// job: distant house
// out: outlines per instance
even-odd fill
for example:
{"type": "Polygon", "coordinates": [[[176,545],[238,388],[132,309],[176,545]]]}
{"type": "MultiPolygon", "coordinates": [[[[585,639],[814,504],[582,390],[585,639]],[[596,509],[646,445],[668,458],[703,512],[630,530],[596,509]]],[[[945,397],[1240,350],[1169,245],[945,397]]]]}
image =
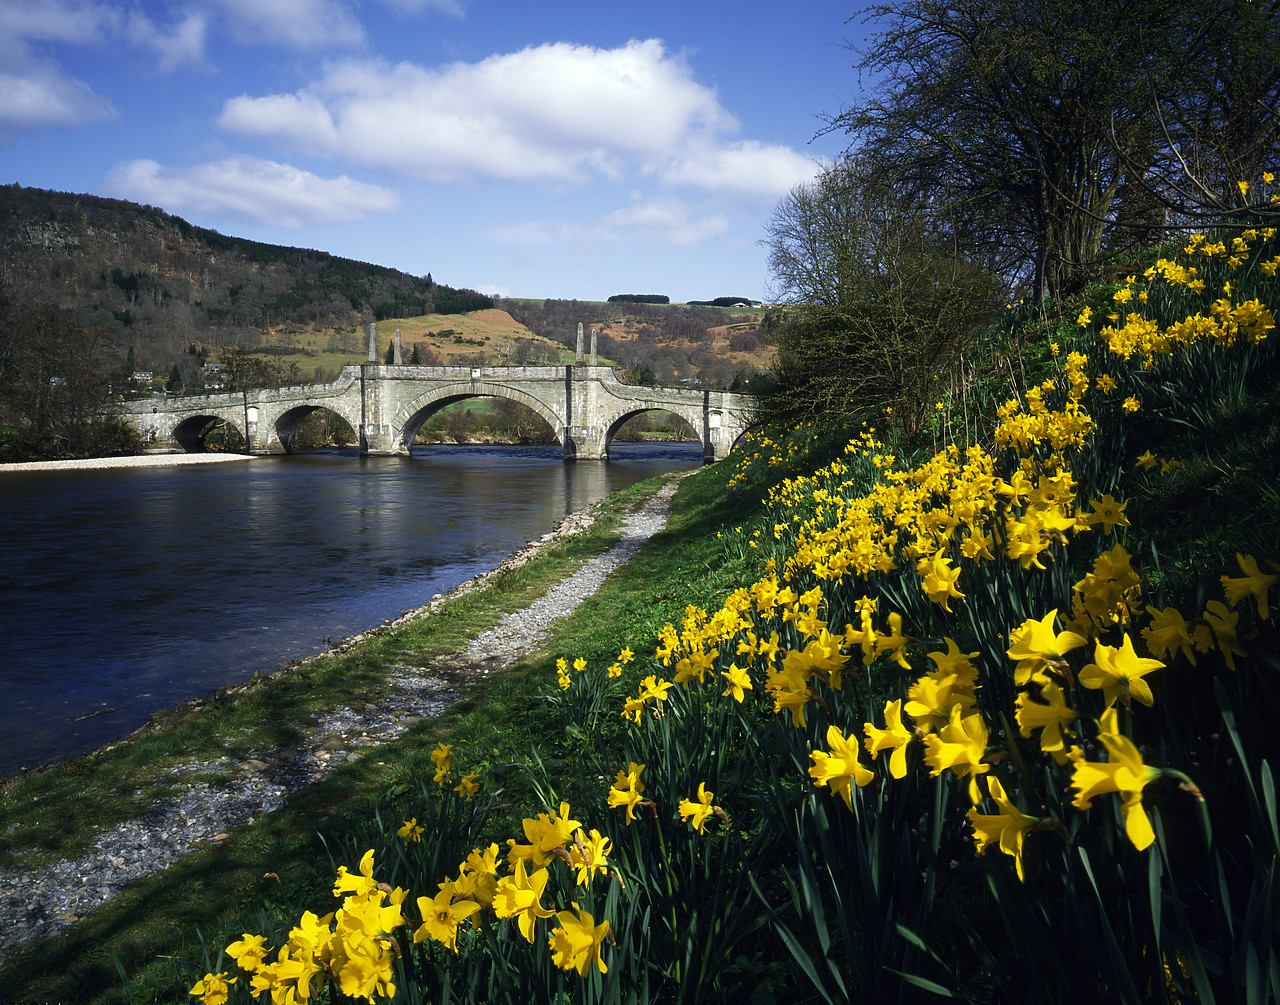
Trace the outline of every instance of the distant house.
{"type": "Polygon", "coordinates": [[[221,364],[216,362],[206,362],[203,366],[204,372],[217,372],[221,370],[221,364]]]}
{"type": "Polygon", "coordinates": [[[145,384],[154,381],[154,374],[150,371],[134,371],[131,378],[134,383],[145,384]]]}

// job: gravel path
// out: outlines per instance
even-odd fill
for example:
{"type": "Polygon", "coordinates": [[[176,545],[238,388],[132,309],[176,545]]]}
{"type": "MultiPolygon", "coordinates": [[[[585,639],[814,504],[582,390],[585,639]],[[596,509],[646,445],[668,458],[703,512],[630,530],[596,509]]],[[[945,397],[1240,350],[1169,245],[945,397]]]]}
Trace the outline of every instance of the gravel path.
{"type": "MultiPolygon", "coordinates": [[[[437,715],[462,696],[464,689],[534,649],[548,636],[553,621],[569,614],[665,525],[677,481],[672,480],[623,524],[621,541],[559,583],[524,610],[505,615],[495,629],[433,668],[391,667],[386,680],[392,692],[371,704],[358,703],[332,710],[312,722],[295,724],[307,737],[300,746],[256,751],[244,761],[222,757],[175,767],[174,778],[217,772],[232,776],[229,782],[215,785],[193,779],[175,795],[155,803],[145,815],[95,835],[93,850],[78,859],[61,861],[40,870],[0,869],[0,965],[19,945],[64,933],[91,909],[111,899],[119,891],[187,856],[195,848],[227,840],[232,830],[282,806],[291,794],[331,775],[340,764],[360,758],[363,749],[388,743],[416,723],[437,715]]],[[[581,532],[595,520],[590,509],[571,514],[560,526],[490,573],[462,585],[449,596],[472,590],[500,571],[525,563],[556,539],[581,532]]],[[[427,606],[388,623],[378,632],[433,613],[448,597],[437,597],[427,606]]],[[[339,645],[338,650],[349,648],[366,636],[360,635],[339,645]]]]}

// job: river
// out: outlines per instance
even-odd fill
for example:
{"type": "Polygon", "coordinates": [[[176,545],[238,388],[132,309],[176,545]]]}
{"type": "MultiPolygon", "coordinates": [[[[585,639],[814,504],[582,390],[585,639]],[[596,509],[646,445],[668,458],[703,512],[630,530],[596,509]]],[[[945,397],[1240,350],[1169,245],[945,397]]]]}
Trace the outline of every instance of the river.
{"type": "Polygon", "coordinates": [[[418,447],[413,458],[359,457],[354,450],[260,458],[238,463],[0,474],[0,519],[6,538],[0,585],[0,778],[59,756],[81,753],[137,728],[154,712],[325,649],[327,639],[340,640],[389,620],[495,565],[568,514],[645,477],[701,465],[701,444],[613,444],[611,461],[564,463],[558,447],[418,447]]]}

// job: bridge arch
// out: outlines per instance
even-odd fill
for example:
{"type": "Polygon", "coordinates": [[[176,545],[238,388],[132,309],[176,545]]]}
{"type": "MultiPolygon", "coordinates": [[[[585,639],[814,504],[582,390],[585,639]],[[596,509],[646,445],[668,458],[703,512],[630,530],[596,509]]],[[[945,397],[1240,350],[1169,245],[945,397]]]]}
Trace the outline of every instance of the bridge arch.
{"type": "Polygon", "coordinates": [[[315,412],[327,412],[343,420],[352,431],[352,442],[358,442],[358,420],[354,423],[340,408],[336,408],[331,401],[316,404],[308,403],[285,409],[274,420],[274,438],[277,439],[286,454],[292,454],[296,435],[303,422],[315,412]]]}
{"type": "Polygon", "coordinates": [[[698,424],[692,421],[679,409],[660,404],[644,404],[619,413],[609,421],[605,429],[603,447],[606,453],[618,432],[625,423],[636,416],[652,412],[659,412],[669,414],[676,418],[692,433],[694,438],[701,439],[698,424]]]}
{"type": "Polygon", "coordinates": [[[516,402],[529,408],[549,425],[558,442],[563,446],[565,419],[548,405],[529,393],[500,384],[480,381],[467,381],[441,386],[415,398],[398,411],[393,421],[397,445],[409,452],[420,428],[436,412],[448,405],[466,399],[488,397],[502,398],[516,402]]]}
{"type": "MultiPolygon", "coordinates": [[[[241,443],[236,449],[244,449],[247,444],[241,416],[223,414],[217,411],[208,411],[184,416],[169,429],[168,437],[172,445],[188,453],[198,453],[207,451],[206,439],[212,431],[219,426],[224,426],[235,434],[241,443]]],[[[154,440],[162,439],[158,434],[154,440]]]]}

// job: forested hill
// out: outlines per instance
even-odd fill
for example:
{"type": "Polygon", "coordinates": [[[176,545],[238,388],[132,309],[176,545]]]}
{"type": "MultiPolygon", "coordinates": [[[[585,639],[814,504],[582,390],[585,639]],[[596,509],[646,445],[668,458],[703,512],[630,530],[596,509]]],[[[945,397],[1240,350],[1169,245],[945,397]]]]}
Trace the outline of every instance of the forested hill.
{"type": "Polygon", "coordinates": [[[364,321],[438,313],[458,313],[492,306],[492,301],[473,291],[456,289],[392,269],[339,257],[320,251],[264,244],[200,228],[156,208],[119,200],[13,186],[0,186],[0,274],[12,297],[26,304],[53,304],[72,311],[85,326],[109,328],[122,346],[134,346],[156,369],[182,356],[193,342],[215,347],[268,343],[271,330],[325,329],[355,331],[364,321]]]}

